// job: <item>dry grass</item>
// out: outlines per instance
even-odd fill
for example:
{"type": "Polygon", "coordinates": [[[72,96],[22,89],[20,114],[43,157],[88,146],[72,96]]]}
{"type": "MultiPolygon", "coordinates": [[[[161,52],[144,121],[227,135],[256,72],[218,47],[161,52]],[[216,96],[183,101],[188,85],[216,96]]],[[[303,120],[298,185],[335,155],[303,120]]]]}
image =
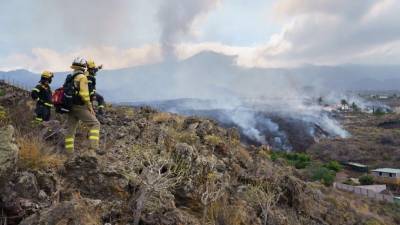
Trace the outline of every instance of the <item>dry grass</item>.
{"type": "Polygon", "coordinates": [[[25,137],[17,137],[17,143],[19,147],[19,154],[18,167],[22,169],[37,169],[56,168],[60,167],[65,161],[65,157],[58,155],[45,152],[46,146],[43,141],[36,137],[31,138],[25,137]]]}
{"type": "Polygon", "coordinates": [[[245,217],[244,219],[243,213],[244,215],[246,209],[241,205],[237,204],[230,204],[228,203],[226,198],[224,198],[220,201],[217,201],[212,204],[209,208],[207,218],[209,222],[210,220],[209,224],[224,225],[237,225],[246,224],[245,217]]]}
{"type": "Polygon", "coordinates": [[[249,152],[245,148],[239,147],[238,151],[236,153],[236,157],[243,166],[246,166],[253,162],[253,159],[249,152]]]}
{"type": "Polygon", "coordinates": [[[169,113],[163,112],[159,112],[161,113],[157,113],[153,115],[152,116],[151,120],[158,123],[166,122],[171,120],[174,119],[174,116],[169,113]]]}
{"type": "Polygon", "coordinates": [[[186,144],[193,145],[199,143],[200,139],[195,133],[186,131],[178,131],[172,128],[167,128],[169,129],[166,129],[167,134],[174,140],[177,142],[188,143],[186,144]]]}

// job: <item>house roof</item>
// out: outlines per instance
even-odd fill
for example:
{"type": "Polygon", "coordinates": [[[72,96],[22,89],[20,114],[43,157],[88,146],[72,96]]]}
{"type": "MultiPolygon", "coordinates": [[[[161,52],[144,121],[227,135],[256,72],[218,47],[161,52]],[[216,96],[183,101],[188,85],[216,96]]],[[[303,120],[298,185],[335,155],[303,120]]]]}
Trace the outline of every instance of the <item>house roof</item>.
{"type": "Polygon", "coordinates": [[[371,171],[373,172],[377,172],[392,173],[400,173],[400,169],[388,168],[379,168],[371,171]]]}
{"type": "Polygon", "coordinates": [[[366,165],[354,162],[349,162],[346,164],[358,167],[369,167],[366,165]]]}

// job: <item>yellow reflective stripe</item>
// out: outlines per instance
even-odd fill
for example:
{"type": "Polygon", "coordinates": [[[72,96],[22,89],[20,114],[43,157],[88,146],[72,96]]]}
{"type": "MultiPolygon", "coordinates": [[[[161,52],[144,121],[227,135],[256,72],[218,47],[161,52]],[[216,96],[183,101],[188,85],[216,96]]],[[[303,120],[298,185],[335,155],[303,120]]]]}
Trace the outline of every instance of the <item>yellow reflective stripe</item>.
{"type": "Polygon", "coordinates": [[[53,107],[53,104],[47,103],[45,103],[43,104],[49,107],[53,107]]]}
{"type": "Polygon", "coordinates": [[[66,137],[65,142],[74,142],[74,138],[67,138],[66,137]]]}
{"type": "Polygon", "coordinates": [[[97,136],[89,136],[89,140],[97,140],[98,142],[99,138],[98,136],[97,136]]]}
{"type": "Polygon", "coordinates": [[[32,91],[40,92],[40,90],[36,88],[33,88],[32,91]]]}
{"type": "Polygon", "coordinates": [[[104,108],[106,106],[102,105],[97,106],[100,108],[104,108]]]}
{"type": "Polygon", "coordinates": [[[34,119],[37,121],[43,121],[43,119],[38,117],[34,119]]]}
{"type": "Polygon", "coordinates": [[[68,149],[73,149],[74,147],[74,145],[73,144],[72,144],[65,145],[65,148],[68,149]]]}
{"type": "Polygon", "coordinates": [[[89,131],[91,132],[89,133],[94,134],[99,134],[100,132],[100,130],[96,129],[94,129],[89,131]]]}
{"type": "Polygon", "coordinates": [[[80,92],[80,95],[83,96],[89,96],[89,92],[80,92]]]}

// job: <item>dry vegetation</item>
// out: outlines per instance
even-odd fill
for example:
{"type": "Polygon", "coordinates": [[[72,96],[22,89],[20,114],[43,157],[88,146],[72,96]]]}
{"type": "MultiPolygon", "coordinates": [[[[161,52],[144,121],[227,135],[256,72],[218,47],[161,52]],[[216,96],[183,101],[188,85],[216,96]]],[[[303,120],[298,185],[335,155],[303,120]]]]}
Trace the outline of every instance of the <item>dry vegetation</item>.
{"type": "Polygon", "coordinates": [[[52,168],[57,168],[63,165],[65,158],[61,155],[47,152],[48,147],[44,141],[37,137],[17,137],[17,144],[19,148],[19,156],[18,165],[21,170],[25,170],[29,169],[38,170],[52,168]]]}

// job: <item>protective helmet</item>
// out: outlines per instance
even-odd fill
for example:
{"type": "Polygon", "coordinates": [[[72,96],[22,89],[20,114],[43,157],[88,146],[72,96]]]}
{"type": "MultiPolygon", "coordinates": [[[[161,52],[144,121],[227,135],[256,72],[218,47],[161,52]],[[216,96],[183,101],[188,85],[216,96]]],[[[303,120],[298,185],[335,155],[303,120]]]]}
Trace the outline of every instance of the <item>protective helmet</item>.
{"type": "Polygon", "coordinates": [[[52,72],[48,71],[43,71],[41,75],[42,78],[46,78],[49,79],[53,78],[54,74],[52,72]]]}
{"type": "Polygon", "coordinates": [[[87,63],[87,68],[90,69],[95,69],[96,67],[96,65],[94,61],[92,60],[88,60],[87,63]]]}
{"type": "Polygon", "coordinates": [[[83,72],[86,68],[87,64],[86,60],[81,57],[76,57],[78,58],[75,58],[71,66],[72,69],[79,70],[83,70],[83,72]]]}

